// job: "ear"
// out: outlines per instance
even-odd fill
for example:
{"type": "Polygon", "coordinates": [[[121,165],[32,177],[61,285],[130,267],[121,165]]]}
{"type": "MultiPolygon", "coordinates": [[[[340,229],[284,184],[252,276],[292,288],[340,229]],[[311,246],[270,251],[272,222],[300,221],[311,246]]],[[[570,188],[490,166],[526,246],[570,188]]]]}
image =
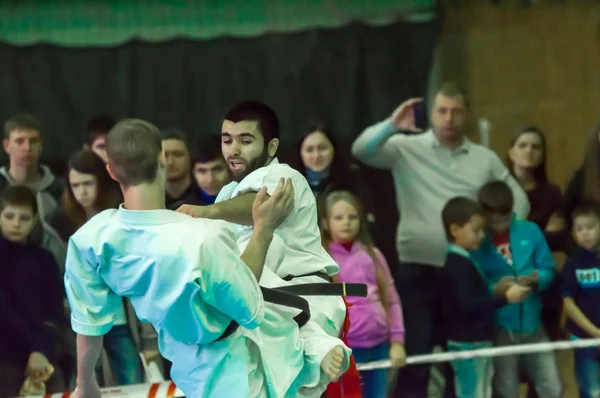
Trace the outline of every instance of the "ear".
{"type": "Polygon", "coordinates": [[[119,182],[114,173],[110,165],[110,164],[107,163],[106,166],[107,171],[112,179],[115,181],[119,182]]]}
{"type": "Polygon", "coordinates": [[[6,153],[8,153],[9,140],[8,138],[4,138],[3,143],[3,148],[6,153]]]}
{"type": "Polygon", "coordinates": [[[508,151],[508,156],[510,160],[514,163],[515,161],[515,152],[514,147],[510,147],[508,151]]]}
{"type": "Polygon", "coordinates": [[[270,141],[267,148],[268,154],[271,158],[275,157],[279,144],[279,139],[275,138],[270,141]]]}
{"type": "Polygon", "coordinates": [[[161,151],[159,155],[159,160],[158,158],[159,164],[159,166],[165,168],[166,166],[166,158],[163,151],[161,151]]]}
{"type": "Polygon", "coordinates": [[[458,224],[451,224],[449,230],[450,236],[454,239],[455,239],[461,228],[458,224]]]}

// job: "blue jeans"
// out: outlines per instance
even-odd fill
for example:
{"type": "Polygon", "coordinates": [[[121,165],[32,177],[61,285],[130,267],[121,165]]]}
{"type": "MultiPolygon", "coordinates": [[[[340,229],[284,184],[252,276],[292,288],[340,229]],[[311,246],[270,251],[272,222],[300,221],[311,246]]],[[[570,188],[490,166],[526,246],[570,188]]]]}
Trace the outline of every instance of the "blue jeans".
{"type": "MultiPolygon", "coordinates": [[[[389,373],[388,369],[373,369],[375,370],[360,371],[359,373],[361,380],[361,389],[363,398],[385,398],[387,395],[389,380],[389,373]]],[[[389,355],[390,345],[388,341],[371,348],[352,348],[352,352],[356,363],[364,363],[374,361],[389,359],[389,355]]]]}
{"type": "MultiPolygon", "coordinates": [[[[490,398],[492,393],[493,360],[489,357],[477,357],[479,358],[464,359],[452,361],[451,365],[454,372],[456,397],[459,398],[490,398]]],[[[493,342],[462,342],[448,341],[447,348],[449,352],[456,351],[463,351],[489,348],[493,346],[493,342]]]]}
{"type": "Polygon", "coordinates": [[[575,373],[579,389],[580,398],[594,398],[600,396],[600,350],[596,347],[591,348],[574,349],[575,373]]]}
{"type": "Polygon", "coordinates": [[[144,382],[144,372],[138,352],[130,332],[127,325],[112,326],[114,327],[103,337],[104,348],[107,353],[114,376],[117,385],[122,385],[139,384],[144,382]]]}

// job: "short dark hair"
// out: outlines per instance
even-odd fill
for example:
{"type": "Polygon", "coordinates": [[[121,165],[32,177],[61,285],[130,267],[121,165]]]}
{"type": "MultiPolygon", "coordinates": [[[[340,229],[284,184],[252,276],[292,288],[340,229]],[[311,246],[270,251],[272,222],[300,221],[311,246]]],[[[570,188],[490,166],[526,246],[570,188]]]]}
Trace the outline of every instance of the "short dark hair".
{"type": "Polygon", "coordinates": [[[205,163],[213,161],[219,159],[224,159],[223,156],[221,146],[221,138],[217,135],[213,134],[209,134],[199,140],[196,144],[191,156],[191,161],[192,167],[197,163],[205,163]]]}
{"type": "Polygon", "coordinates": [[[447,97],[452,98],[461,97],[466,105],[464,106],[468,106],[468,101],[466,93],[464,89],[455,82],[451,81],[448,81],[443,83],[438,89],[436,94],[441,94],[447,97]]]}
{"type": "Polygon", "coordinates": [[[189,149],[188,140],[188,136],[183,132],[179,130],[173,129],[169,129],[161,131],[161,140],[166,140],[170,139],[177,140],[184,142],[187,148],[188,147],[189,149]]]}
{"type": "Polygon", "coordinates": [[[137,185],[154,181],[157,172],[159,159],[162,149],[162,142],[160,133],[157,127],[146,121],[138,119],[125,119],[118,122],[109,133],[106,138],[106,148],[109,164],[118,181],[125,185],[137,185]]]}
{"type": "Polygon", "coordinates": [[[88,144],[91,146],[98,136],[107,135],[110,130],[116,125],[116,120],[111,116],[107,114],[100,114],[91,117],[88,121],[86,127],[87,132],[88,136],[88,144]]]}
{"type": "Polygon", "coordinates": [[[600,219],[600,206],[589,203],[584,203],[575,207],[571,214],[573,222],[578,216],[587,216],[591,215],[596,217],[600,219]]]}
{"type": "Polygon", "coordinates": [[[265,145],[273,139],[278,139],[280,135],[279,128],[279,121],[277,116],[273,110],[265,104],[257,101],[247,101],[235,105],[226,115],[224,119],[236,123],[247,120],[257,122],[259,132],[262,134],[265,140],[265,145]]]}
{"type": "Polygon", "coordinates": [[[442,211],[442,219],[446,236],[449,242],[453,242],[454,238],[451,234],[450,229],[452,225],[457,225],[461,227],[468,223],[474,215],[483,215],[483,211],[480,205],[476,201],[466,197],[456,197],[449,200],[445,205],[442,211]]]}
{"type": "Polygon", "coordinates": [[[481,187],[478,194],[478,200],[484,211],[488,213],[502,214],[505,215],[513,212],[514,202],[514,197],[510,188],[505,182],[498,180],[487,183],[482,187],[481,187]]]}
{"type": "Polygon", "coordinates": [[[23,113],[12,116],[5,122],[4,129],[4,138],[10,138],[10,132],[17,130],[33,130],[39,133],[41,132],[41,125],[39,121],[36,117],[31,114],[26,113],[23,113]]]}
{"type": "Polygon", "coordinates": [[[4,189],[0,194],[0,211],[3,211],[4,207],[8,205],[29,207],[36,216],[38,210],[36,198],[35,193],[31,189],[26,186],[22,185],[12,185],[4,189]]]}

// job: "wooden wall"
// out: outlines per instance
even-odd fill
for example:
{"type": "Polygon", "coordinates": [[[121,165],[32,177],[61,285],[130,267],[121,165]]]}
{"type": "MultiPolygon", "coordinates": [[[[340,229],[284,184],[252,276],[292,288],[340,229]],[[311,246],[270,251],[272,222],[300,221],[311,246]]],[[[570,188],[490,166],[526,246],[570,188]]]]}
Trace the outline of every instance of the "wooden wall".
{"type": "Polygon", "coordinates": [[[457,81],[466,89],[471,103],[470,111],[471,131],[476,131],[478,118],[484,117],[492,121],[491,146],[504,159],[512,133],[521,126],[535,124],[547,133],[548,141],[548,166],[550,178],[563,187],[572,170],[580,164],[591,129],[600,118],[600,6],[576,5],[534,6],[528,9],[481,5],[447,8],[438,54],[440,79],[457,81]]]}

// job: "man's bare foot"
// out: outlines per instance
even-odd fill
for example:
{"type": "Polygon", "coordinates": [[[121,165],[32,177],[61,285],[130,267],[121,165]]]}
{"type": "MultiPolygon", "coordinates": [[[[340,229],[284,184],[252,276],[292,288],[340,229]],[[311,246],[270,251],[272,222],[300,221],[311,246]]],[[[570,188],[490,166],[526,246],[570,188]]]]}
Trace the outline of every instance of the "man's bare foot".
{"type": "Polygon", "coordinates": [[[340,370],[343,362],[344,356],[344,352],[342,346],[337,346],[327,353],[320,366],[324,373],[330,377],[332,381],[337,381],[340,375],[340,370]]]}

